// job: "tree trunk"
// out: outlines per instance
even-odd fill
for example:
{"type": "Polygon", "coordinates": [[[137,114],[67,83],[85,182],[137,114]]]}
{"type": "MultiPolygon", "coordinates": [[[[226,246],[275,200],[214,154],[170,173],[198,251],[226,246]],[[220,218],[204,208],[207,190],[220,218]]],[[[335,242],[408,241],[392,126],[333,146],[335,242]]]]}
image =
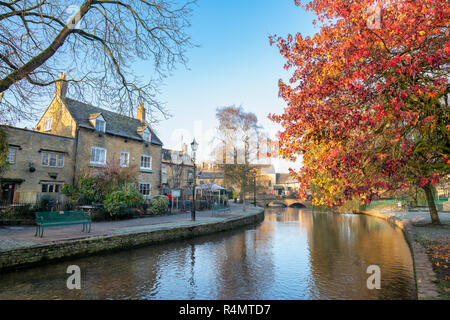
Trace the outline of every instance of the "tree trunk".
{"type": "Polygon", "coordinates": [[[432,224],[440,225],[441,224],[435,204],[431,185],[428,182],[428,184],[423,187],[422,187],[425,192],[429,209],[431,218],[432,224]]]}
{"type": "Polygon", "coordinates": [[[244,213],[246,211],[245,196],[245,192],[241,192],[241,198],[243,201],[243,209],[244,213]]]}

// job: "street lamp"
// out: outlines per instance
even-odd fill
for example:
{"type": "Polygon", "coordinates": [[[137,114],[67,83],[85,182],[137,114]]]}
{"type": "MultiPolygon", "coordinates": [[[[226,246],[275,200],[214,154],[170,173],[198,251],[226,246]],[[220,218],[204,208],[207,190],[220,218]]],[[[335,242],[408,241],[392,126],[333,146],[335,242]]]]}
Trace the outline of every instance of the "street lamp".
{"type": "Polygon", "coordinates": [[[195,137],[191,144],[192,155],[193,167],[193,204],[191,208],[191,220],[194,221],[195,221],[195,199],[196,194],[195,190],[196,184],[196,167],[195,162],[196,152],[198,147],[198,143],[195,141],[195,137]]]}
{"type": "Polygon", "coordinates": [[[257,173],[258,172],[254,171],[253,171],[252,175],[253,173],[254,183],[254,207],[256,207],[256,177],[257,173]]]}

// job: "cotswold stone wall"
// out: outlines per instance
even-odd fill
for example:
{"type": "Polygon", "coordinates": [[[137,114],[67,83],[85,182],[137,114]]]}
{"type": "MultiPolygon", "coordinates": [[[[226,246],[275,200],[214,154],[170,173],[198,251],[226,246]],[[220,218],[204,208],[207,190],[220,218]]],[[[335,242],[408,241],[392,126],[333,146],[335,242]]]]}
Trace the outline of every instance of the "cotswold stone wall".
{"type": "Polygon", "coordinates": [[[84,128],[80,128],[78,140],[76,163],[76,168],[75,177],[77,181],[82,176],[86,174],[91,170],[95,170],[96,167],[90,165],[90,157],[91,147],[100,147],[106,149],[106,161],[110,164],[119,164],[121,152],[129,152],[129,167],[127,168],[132,176],[135,177],[138,183],[151,183],[151,196],[159,195],[159,189],[161,174],[161,146],[125,138],[108,134],[99,134],[92,130],[84,128]],[[147,172],[140,169],[141,159],[141,155],[148,155],[152,157],[152,170],[147,172]]]}
{"type": "Polygon", "coordinates": [[[42,192],[42,183],[55,183],[62,184],[73,183],[74,169],[74,150],[75,140],[71,138],[38,132],[29,130],[6,126],[1,126],[7,136],[7,140],[9,147],[16,150],[14,163],[9,165],[8,170],[2,174],[2,179],[19,179],[24,181],[17,183],[14,195],[13,202],[28,202],[32,203],[36,201],[36,194],[42,192]],[[44,152],[48,153],[52,153],[64,156],[64,160],[63,167],[52,167],[42,165],[42,156],[44,152]],[[34,171],[30,171],[30,167],[36,168],[34,171]]]}
{"type": "Polygon", "coordinates": [[[89,238],[77,240],[56,243],[49,245],[37,246],[21,249],[12,250],[0,252],[0,271],[4,271],[46,262],[77,257],[90,255],[102,252],[125,249],[175,240],[186,239],[194,237],[233,229],[260,222],[264,219],[264,210],[261,208],[257,213],[244,215],[227,219],[223,221],[217,222],[170,228],[163,228],[150,232],[132,233],[89,238]]]}

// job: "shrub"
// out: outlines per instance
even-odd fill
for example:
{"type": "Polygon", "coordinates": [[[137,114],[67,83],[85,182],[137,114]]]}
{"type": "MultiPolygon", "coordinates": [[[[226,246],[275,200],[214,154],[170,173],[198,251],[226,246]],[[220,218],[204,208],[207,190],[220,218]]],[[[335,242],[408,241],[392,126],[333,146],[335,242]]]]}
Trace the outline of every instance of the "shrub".
{"type": "Polygon", "coordinates": [[[81,177],[79,181],[79,186],[67,184],[63,186],[62,191],[65,194],[70,197],[70,202],[75,203],[90,204],[101,201],[102,195],[95,191],[94,187],[96,179],[92,177],[81,177]]]}
{"type": "Polygon", "coordinates": [[[91,220],[94,221],[104,221],[109,219],[110,218],[112,217],[110,215],[103,207],[101,208],[94,209],[90,211],[91,220]]]}
{"type": "Polygon", "coordinates": [[[126,216],[134,214],[132,209],[142,205],[143,201],[143,197],[134,187],[130,187],[124,190],[114,191],[106,195],[105,199],[103,203],[105,209],[109,214],[111,216],[126,216]]]}
{"type": "Polygon", "coordinates": [[[36,209],[38,211],[46,211],[50,210],[50,205],[51,199],[47,196],[45,196],[41,198],[39,204],[36,209]]]}
{"type": "Polygon", "coordinates": [[[32,219],[36,218],[34,212],[37,211],[32,204],[21,204],[23,205],[12,206],[6,207],[8,208],[3,209],[0,216],[3,218],[15,220],[28,219],[32,219]]]}
{"type": "Polygon", "coordinates": [[[167,212],[167,211],[169,207],[169,200],[166,196],[160,195],[162,196],[157,196],[153,197],[150,201],[150,209],[153,215],[156,215],[161,214],[167,212]]]}

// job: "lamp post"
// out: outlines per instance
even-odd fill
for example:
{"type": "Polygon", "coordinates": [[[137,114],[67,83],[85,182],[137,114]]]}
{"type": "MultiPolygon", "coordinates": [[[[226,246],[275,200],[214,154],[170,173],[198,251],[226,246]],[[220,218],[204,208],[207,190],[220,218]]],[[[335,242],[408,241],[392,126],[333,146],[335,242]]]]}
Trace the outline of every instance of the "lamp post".
{"type": "Polygon", "coordinates": [[[256,178],[257,172],[255,171],[253,171],[254,185],[254,207],[256,207],[256,178]]]}
{"type": "Polygon", "coordinates": [[[193,167],[193,201],[191,209],[191,220],[194,221],[195,221],[195,202],[196,194],[195,190],[196,184],[196,166],[195,162],[196,152],[198,147],[198,143],[195,141],[195,137],[191,144],[192,155],[193,167]]]}

